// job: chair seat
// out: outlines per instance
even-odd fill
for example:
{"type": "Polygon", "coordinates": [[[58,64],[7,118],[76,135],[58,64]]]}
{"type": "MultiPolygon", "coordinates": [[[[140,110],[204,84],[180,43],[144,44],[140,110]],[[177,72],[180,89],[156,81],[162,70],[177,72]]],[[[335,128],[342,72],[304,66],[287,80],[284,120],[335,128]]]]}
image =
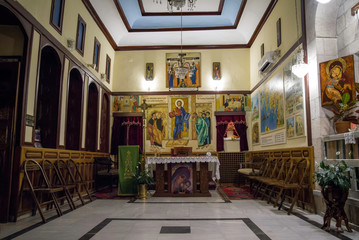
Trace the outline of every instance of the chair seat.
{"type": "Polygon", "coordinates": [[[240,168],[242,169],[238,169],[238,173],[249,176],[252,175],[259,175],[259,171],[258,169],[246,168],[240,168]]]}
{"type": "Polygon", "coordinates": [[[119,175],[118,169],[112,169],[109,171],[105,169],[103,170],[101,170],[97,172],[97,175],[102,176],[115,176],[119,175]]]}

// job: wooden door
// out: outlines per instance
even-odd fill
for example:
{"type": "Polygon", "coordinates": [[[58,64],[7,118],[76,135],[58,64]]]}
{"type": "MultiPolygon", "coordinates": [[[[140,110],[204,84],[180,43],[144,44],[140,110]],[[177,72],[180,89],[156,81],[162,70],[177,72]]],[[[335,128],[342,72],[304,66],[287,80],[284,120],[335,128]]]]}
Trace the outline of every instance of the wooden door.
{"type": "Polygon", "coordinates": [[[18,78],[20,70],[20,62],[0,62],[0,222],[8,222],[9,212],[12,174],[13,168],[13,155],[16,132],[15,134],[16,120],[16,107],[18,87],[18,78]]]}

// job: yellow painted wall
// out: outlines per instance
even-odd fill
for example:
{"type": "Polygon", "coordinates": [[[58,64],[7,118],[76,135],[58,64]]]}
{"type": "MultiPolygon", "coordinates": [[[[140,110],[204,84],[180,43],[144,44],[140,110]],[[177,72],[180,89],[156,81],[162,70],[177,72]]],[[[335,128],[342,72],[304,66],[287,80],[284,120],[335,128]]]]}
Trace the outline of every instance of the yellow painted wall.
{"type": "Polygon", "coordinates": [[[258,71],[258,63],[261,58],[261,50],[260,48],[263,42],[265,52],[272,51],[279,49],[282,57],[293,45],[297,41],[301,35],[301,15],[300,0],[278,0],[276,5],[271,14],[264,25],[250,49],[250,85],[252,89],[262,78],[258,71]],[[281,17],[281,23],[282,41],[281,45],[277,49],[276,21],[281,17]]]}
{"type": "Polygon", "coordinates": [[[0,56],[22,56],[23,54],[24,39],[23,34],[18,26],[6,25],[0,25],[0,56]]]}
{"type": "MultiPolygon", "coordinates": [[[[178,53],[181,51],[167,50],[156,50],[152,51],[122,51],[116,52],[114,64],[113,87],[113,92],[148,91],[148,87],[152,91],[169,91],[166,87],[166,53],[174,52],[178,53]],[[145,63],[154,63],[154,81],[145,81],[145,63]]],[[[250,90],[249,57],[249,49],[233,49],[225,50],[220,49],[216,50],[200,50],[182,51],[185,52],[201,52],[201,80],[202,86],[199,91],[209,90],[208,91],[215,90],[217,85],[217,90],[250,90]],[[213,62],[221,62],[222,80],[212,80],[212,74],[213,62]]]]}
{"type": "MultiPolygon", "coordinates": [[[[99,73],[93,69],[89,68],[94,75],[99,79],[101,79],[100,74],[105,73],[106,55],[107,53],[113,62],[115,52],[112,47],[87,10],[81,0],[71,0],[65,1],[64,17],[62,30],[62,34],[59,34],[50,24],[51,5],[52,1],[48,0],[18,0],[18,2],[38,20],[57,40],[67,47],[67,39],[71,39],[76,40],[76,36],[78,17],[79,13],[86,23],[86,32],[84,56],[82,56],[74,49],[72,53],[85,67],[88,64],[92,64],[93,60],[94,42],[95,36],[101,44],[100,58],[99,73]]],[[[112,77],[109,85],[105,80],[100,80],[111,90],[112,77]]],[[[113,70],[113,63],[111,67],[113,70]]]]}

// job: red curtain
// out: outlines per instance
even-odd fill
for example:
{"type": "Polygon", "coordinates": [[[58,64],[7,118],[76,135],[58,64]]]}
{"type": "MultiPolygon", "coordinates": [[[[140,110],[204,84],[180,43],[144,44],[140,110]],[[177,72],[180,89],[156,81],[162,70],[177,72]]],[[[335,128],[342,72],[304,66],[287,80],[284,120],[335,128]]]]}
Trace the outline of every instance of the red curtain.
{"type": "Polygon", "coordinates": [[[247,134],[247,128],[245,120],[245,116],[241,115],[233,115],[231,116],[216,116],[217,139],[217,151],[223,151],[224,149],[224,142],[223,138],[227,127],[228,122],[233,121],[237,132],[238,132],[240,139],[240,150],[243,151],[247,151],[248,149],[247,134]]]}
{"type": "Polygon", "coordinates": [[[114,120],[112,129],[111,148],[111,155],[118,155],[118,145],[139,145],[140,151],[142,154],[143,144],[143,135],[142,126],[143,122],[142,117],[115,117],[114,120]]]}

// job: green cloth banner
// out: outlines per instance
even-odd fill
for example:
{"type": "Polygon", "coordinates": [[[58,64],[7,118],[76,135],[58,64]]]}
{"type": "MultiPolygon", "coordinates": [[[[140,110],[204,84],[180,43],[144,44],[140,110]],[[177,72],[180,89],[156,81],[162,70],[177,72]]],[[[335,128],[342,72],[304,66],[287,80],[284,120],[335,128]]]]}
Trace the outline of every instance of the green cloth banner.
{"type": "Polygon", "coordinates": [[[119,155],[119,178],[118,191],[118,195],[136,195],[137,193],[137,187],[132,178],[132,175],[136,173],[137,169],[137,166],[140,160],[139,147],[138,145],[134,145],[130,146],[119,146],[118,157],[119,155]]]}

